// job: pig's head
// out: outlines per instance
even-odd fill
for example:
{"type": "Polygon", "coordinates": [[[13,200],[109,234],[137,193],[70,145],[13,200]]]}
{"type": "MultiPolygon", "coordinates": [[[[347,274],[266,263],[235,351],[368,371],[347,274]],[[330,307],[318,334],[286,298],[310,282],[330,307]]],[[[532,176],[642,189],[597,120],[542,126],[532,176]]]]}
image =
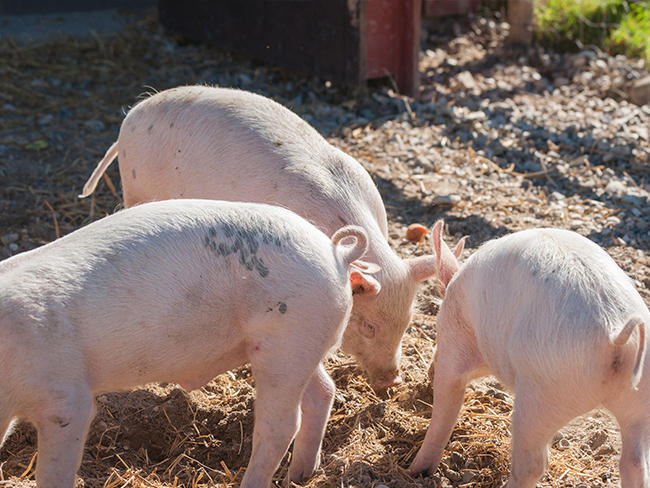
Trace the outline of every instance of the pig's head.
{"type": "Polygon", "coordinates": [[[411,321],[413,304],[420,282],[439,274],[446,281],[445,286],[458,268],[457,258],[463,250],[464,239],[451,251],[442,240],[443,224],[440,220],[432,230],[437,236],[439,246],[437,247],[435,234],[433,238],[437,256],[425,256],[401,261],[391,250],[390,255],[381,255],[380,263],[381,269],[373,275],[374,280],[380,284],[380,288],[365,280],[367,275],[351,273],[354,304],[349,322],[345,330],[341,350],[354,356],[367,373],[374,389],[398,385],[402,381],[399,375],[399,364],[401,357],[401,344],[404,333],[411,321]],[[450,255],[453,261],[449,261],[450,255]]]}

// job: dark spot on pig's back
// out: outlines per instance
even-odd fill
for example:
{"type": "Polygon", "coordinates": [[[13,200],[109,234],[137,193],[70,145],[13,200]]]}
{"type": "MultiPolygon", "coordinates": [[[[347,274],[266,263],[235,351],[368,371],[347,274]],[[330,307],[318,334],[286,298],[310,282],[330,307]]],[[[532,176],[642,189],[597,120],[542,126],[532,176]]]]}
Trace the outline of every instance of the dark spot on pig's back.
{"type": "Polygon", "coordinates": [[[256,270],[257,270],[261,277],[265,277],[269,275],[269,270],[268,268],[262,260],[262,259],[254,255],[251,259],[256,270]]]}
{"type": "Polygon", "coordinates": [[[173,129],[175,124],[173,123],[175,122],[171,122],[169,127],[171,128],[169,129],[173,129]]]}
{"type": "Polygon", "coordinates": [[[147,132],[148,134],[152,134],[153,129],[154,125],[153,124],[148,127],[147,132]]]}
{"type": "Polygon", "coordinates": [[[281,302],[278,309],[281,314],[285,314],[287,310],[287,306],[285,302],[281,302]]]}
{"type": "Polygon", "coordinates": [[[135,179],[136,179],[136,170],[134,169],[132,169],[132,178],[135,179]]]}
{"type": "Polygon", "coordinates": [[[280,246],[283,240],[277,235],[273,236],[269,231],[258,229],[241,228],[227,222],[218,227],[209,228],[207,234],[204,238],[204,245],[212,250],[217,256],[225,258],[231,254],[239,253],[239,263],[249,271],[256,271],[261,277],[265,277],[269,275],[269,269],[262,259],[257,254],[261,247],[260,241],[267,245],[273,243],[280,246]]]}

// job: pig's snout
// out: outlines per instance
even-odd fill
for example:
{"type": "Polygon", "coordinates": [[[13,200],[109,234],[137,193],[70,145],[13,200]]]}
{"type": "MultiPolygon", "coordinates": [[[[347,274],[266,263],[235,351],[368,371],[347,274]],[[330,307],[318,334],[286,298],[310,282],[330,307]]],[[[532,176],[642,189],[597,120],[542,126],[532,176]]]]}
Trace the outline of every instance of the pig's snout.
{"type": "Polygon", "coordinates": [[[393,370],[371,380],[371,385],[373,389],[377,389],[391,387],[396,386],[402,383],[402,379],[399,374],[398,370],[393,370]]]}

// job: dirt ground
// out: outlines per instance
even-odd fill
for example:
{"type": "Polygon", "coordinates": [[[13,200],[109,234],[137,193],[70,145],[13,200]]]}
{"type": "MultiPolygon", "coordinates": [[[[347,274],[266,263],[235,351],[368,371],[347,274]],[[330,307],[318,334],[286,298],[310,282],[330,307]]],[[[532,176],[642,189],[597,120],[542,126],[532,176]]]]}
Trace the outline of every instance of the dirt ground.
{"type": "MultiPolygon", "coordinates": [[[[504,46],[507,27],[497,16],[450,20],[425,27],[421,60],[422,92],[415,100],[400,96],[386,82],[372,82],[366,91],[341,87],[212,47],[190,43],[162,31],[151,15],[119,34],[83,40],[65,39],[25,47],[8,40],[0,44],[0,259],[38,247],[114,211],[120,202],[119,173],[114,163],[92,198],[81,200],[76,196],[99,159],[114,140],[125,113],[144,93],[186,84],[203,83],[234,86],[268,95],[297,112],[339,147],[356,157],[374,178],[388,209],[391,245],[403,258],[432,252],[427,243],[413,244],[405,239],[406,226],[414,221],[430,226],[441,217],[446,220],[450,244],[466,234],[470,236],[463,260],[486,240],[525,228],[551,226],[573,229],[605,247],[636,284],[646,303],[650,303],[649,154],[650,107],[635,107],[626,101],[625,86],[648,71],[640,61],[610,57],[592,48],[566,55],[539,48],[524,50],[504,46]]],[[[411,479],[405,472],[424,436],[430,417],[432,391],[427,372],[436,338],[437,294],[433,280],[421,286],[413,321],[403,341],[402,386],[375,393],[353,360],[338,352],[326,365],[338,388],[323,444],[322,467],[306,487],[377,487],[502,486],[509,471],[509,417],[514,399],[493,377],[475,382],[467,389],[466,400],[440,469],[432,477],[411,479]]],[[[79,473],[79,484],[88,487],[239,485],[250,455],[254,404],[254,378],[247,367],[217,377],[205,387],[189,393],[174,384],[146,385],[136,391],[101,394],[79,473]]],[[[617,486],[620,438],[616,422],[600,409],[573,421],[556,436],[550,448],[550,465],[541,486],[617,486]]],[[[0,477],[9,487],[33,483],[36,454],[36,431],[20,423],[0,451],[0,477]]],[[[281,483],[291,454],[287,455],[275,479],[281,483]]]]}

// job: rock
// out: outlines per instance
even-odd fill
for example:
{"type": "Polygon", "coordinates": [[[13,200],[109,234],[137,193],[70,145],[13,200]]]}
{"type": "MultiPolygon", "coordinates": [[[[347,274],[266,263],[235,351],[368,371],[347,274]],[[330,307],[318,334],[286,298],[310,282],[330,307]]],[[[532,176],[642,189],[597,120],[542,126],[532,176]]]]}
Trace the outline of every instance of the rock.
{"type": "Polygon", "coordinates": [[[477,85],[472,74],[468,71],[463,71],[457,75],[456,79],[461,86],[466,90],[470,90],[475,89],[477,85]]]}
{"type": "Polygon", "coordinates": [[[15,233],[10,233],[12,234],[7,234],[1,237],[0,236],[0,241],[3,245],[8,246],[13,243],[17,242],[19,238],[19,234],[15,233]]]}
{"type": "Polygon", "coordinates": [[[469,469],[461,471],[461,480],[462,484],[470,483],[471,482],[478,476],[478,473],[474,470],[470,470],[469,469]]]}
{"type": "Polygon", "coordinates": [[[621,196],[627,192],[627,188],[625,184],[619,181],[614,180],[607,184],[605,191],[611,195],[621,196]]]}
{"type": "Polygon", "coordinates": [[[83,123],[84,128],[90,132],[102,132],[106,130],[106,127],[104,123],[99,120],[95,119],[93,120],[89,120],[83,123]]]}
{"type": "Polygon", "coordinates": [[[52,114],[46,114],[45,116],[39,117],[37,121],[39,125],[47,125],[51,123],[53,121],[54,117],[52,114]]]}
{"type": "Polygon", "coordinates": [[[460,482],[462,479],[461,474],[452,469],[448,469],[445,473],[447,478],[451,481],[454,482],[460,482]]]}
{"type": "Polygon", "coordinates": [[[634,82],[631,86],[629,90],[630,100],[635,104],[641,106],[646,104],[650,102],[650,76],[647,76],[634,82]]]}
{"type": "Polygon", "coordinates": [[[458,195],[437,195],[432,201],[433,205],[437,205],[443,207],[453,207],[457,204],[463,199],[458,195]]]}
{"type": "Polygon", "coordinates": [[[561,451],[568,450],[571,446],[571,444],[568,439],[564,438],[562,438],[555,444],[555,448],[561,451]]]}

